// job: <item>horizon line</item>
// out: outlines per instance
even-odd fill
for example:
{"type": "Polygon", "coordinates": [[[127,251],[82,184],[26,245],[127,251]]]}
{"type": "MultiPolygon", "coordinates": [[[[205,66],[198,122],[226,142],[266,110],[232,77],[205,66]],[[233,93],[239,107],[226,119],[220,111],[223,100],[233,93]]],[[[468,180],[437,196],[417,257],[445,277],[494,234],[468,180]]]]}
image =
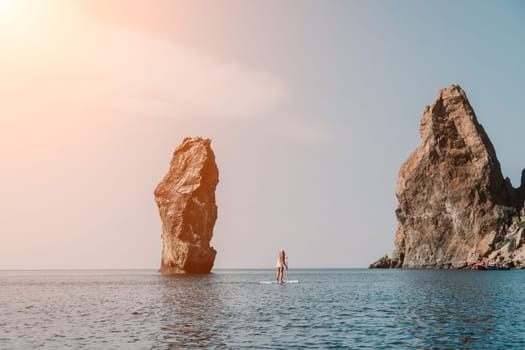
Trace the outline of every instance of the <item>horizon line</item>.
{"type": "MultiPolygon", "coordinates": [[[[155,270],[158,272],[159,268],[145,267],[141,267],[137,268],[31,268],[9,269],[4,269],[0,268],[0,272],[17,271],[84,271],[124,271],[151,270],[155,270]]],[[[369,267],[359,267],[353,266],[355,267],[294,267],[289,270],[334,270],[341,269],[339,270],[348,269],[366,269],[369,267]]],[[[218,267],[212,269],[211,272],[212,274],[214,270],[275,270],[275,267],[218,267]]]]}

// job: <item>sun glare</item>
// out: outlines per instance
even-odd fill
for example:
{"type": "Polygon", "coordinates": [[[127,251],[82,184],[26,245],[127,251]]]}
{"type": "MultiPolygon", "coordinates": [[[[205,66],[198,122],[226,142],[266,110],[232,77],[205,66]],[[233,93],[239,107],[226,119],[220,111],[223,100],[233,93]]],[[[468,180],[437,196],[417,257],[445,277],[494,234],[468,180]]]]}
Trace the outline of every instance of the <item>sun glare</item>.
{"type": "Polygon", "coordinates": [[[9,34],[23,34],[31,31],[31,30],[42,15],[45,8],[49,6],[49,2],[30,0],[0,0],[0,33],[9,34]]]}
{"type": "Polygon", "coordinates": [[[23,1],[18,0],[0,0],[0,25],[4,26],[5,25],[11,25],[17,22],[20,18],[23,12],[23,1]]]}

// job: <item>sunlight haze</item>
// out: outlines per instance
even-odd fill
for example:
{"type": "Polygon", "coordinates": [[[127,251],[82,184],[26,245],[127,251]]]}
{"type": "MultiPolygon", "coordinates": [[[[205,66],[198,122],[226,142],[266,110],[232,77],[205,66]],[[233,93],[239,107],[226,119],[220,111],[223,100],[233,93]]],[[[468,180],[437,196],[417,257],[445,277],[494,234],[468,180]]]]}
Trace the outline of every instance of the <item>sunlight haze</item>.
{"type": "Polygon", "coordinates": [[[212,242],[217,252],[215,268],[273,268],[278,250],[285,247],[292,267],[364,267],[380,256],[392,253],[396,224],[396,182],[399,168],[419,143],[419,122],[425,106],[431,104],[439,89],[457,83],[465,90],[478,117],[495,146],[504,173],[517,187],[525,164],[523,135],[525,116],[521,104],[525,91],[525,4],[521,1],[447,1],[441,2],[399,1],[248,1],[0,0],[0,161],[0,269],[158,268],[161,254],[161,224],[152,191],[168,170],[172,152],[187,135],[211,138],[219,170],[217,193],[218,217],[212,242]]]}

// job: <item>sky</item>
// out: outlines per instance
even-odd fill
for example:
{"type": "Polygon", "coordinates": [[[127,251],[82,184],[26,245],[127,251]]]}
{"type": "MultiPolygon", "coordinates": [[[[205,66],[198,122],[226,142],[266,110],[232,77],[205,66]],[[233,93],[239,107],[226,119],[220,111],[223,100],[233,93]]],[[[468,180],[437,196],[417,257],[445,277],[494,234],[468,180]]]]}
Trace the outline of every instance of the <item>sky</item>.
{"type": "Polygon", "coordinates": [[[397,225],[395,188],[399,167],[419,144],[419,122],[425,106],[431,104],[438,90],[456,83],[463,88],[496,149],[504,174],[518,187],[525,162],[525,113],[521,105],[525,92],[525,4],[521,1],[289,1],[53,0],[0,0],[0,269],[76,269],[159,268],[161,251],[161,224],[152,191],[167,171],[172,153],[186,135],[211,138],[221,177],[217,190],[218,217],[211,245],[218,251],[214,268],[273,268],[279,248],[286,249],[291,268],[365,267],[384,254],[391,254],[397,225]]]}

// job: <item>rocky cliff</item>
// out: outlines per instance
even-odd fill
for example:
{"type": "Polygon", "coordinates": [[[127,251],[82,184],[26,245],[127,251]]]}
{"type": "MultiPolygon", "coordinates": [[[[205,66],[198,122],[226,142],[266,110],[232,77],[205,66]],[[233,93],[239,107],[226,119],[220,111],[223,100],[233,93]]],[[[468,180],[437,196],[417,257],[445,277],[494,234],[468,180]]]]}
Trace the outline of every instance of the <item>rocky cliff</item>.
{"type": "Polygon", "coordinates": [[[160,272],[168,274],[173,273],[209,273],[213,267],[216,251],[209,245],[213,234],[213,228],[217,218],[217,208],[215,200],[215,190],[218,183],[218,170],[209,139],[195,138],[185,138],[182,143],[175,151],[172,158],[169,171],[156,188],[154,192],[162,223],[162,254],[160,272]]]}
{"type": "MultiPolygon", "coordinates": [[[[399,203],[396,212],[398,223],[394,252],[389,266],[408,268],[468,268],[483,260],[502,258],[508,259],[519,265],[524,257],[522,215],[524,185],[519,189],[512,188],[509,180],[503,178],[495,150],[487,134],[478,121],[464,91],[456,84],[439,91],[432,105],[426,107],[420,125],[421,144],[410,156],[400,168],[396,192],[399,203]]],[[[389,265],[384,260],[382,265],[389,265]]]]}

